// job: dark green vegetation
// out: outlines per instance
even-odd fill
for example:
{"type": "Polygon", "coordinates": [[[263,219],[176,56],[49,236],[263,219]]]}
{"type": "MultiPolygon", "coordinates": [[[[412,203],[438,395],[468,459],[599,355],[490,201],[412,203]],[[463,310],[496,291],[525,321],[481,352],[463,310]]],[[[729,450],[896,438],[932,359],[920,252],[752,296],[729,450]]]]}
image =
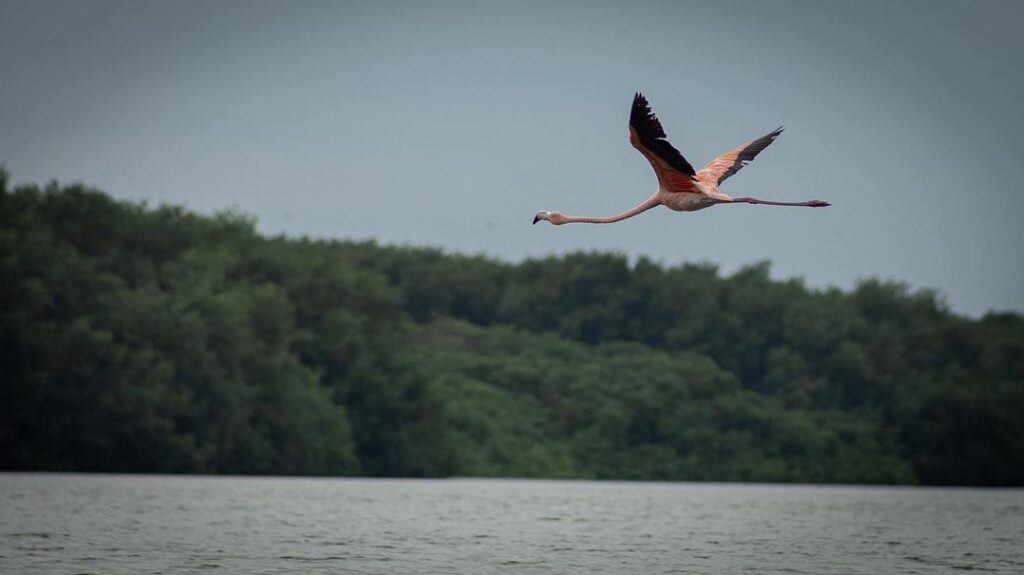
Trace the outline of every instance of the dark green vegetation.
{"type": "Polygon", "coordinates": [[[990,314],[977,321],[952,314],[929,291],[911,292],[900,284],[868,280],[850,292],[809,290],[798,280],[772,281],[766,263],[723,277],[710,264],[664,266],[605,253],[580,253],[513,264],[425,249],[259,236],[251,219],[230,212],[207,218],[172,207],[148,209],[79,186],[12,189],[0,172],[0,469],[437,476],[462,475],[718,480],[1024,485],[1024,318],[1016,314],[990,314]]]}

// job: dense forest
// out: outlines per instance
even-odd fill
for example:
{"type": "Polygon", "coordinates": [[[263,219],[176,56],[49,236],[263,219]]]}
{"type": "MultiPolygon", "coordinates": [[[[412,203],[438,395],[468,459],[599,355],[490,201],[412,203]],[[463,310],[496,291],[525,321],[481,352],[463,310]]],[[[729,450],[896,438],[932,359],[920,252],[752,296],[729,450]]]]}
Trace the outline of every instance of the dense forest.
{"type": "Polygon", "coordinates": [[[772,281],[767,262],[724,275],[709,263],[667,266],[610,253],[575,253],[512,264],[483,257],[363,242],[261,236],[251,218],[233,211],[205,217],[180,209],[122,202],[82,185],[11,186],[7,173],[0,176],[0,469],[141,472],[409,476],[496,476],[749,481],[1024,485],[1024,316],[994,312],[975,320],[951,313],[937,295],[888,281],[864,280],[851,291],[809,289],[800,280],[772,281]]]}

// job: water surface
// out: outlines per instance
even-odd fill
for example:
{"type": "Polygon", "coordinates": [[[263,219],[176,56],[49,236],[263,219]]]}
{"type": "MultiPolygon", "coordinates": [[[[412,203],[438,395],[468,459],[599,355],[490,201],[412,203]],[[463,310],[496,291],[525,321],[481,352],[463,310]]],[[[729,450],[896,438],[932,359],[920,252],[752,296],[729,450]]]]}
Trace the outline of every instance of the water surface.
{"type": "Polygon", "coordinates": [[[565,573],[804,574],[957,573],[967,570],[1024,574],[1024,490],[1006,490],[500,480],[401,480],[15,474],[0,474],[0,573],[344,573],[393,574],[565,573]]]}

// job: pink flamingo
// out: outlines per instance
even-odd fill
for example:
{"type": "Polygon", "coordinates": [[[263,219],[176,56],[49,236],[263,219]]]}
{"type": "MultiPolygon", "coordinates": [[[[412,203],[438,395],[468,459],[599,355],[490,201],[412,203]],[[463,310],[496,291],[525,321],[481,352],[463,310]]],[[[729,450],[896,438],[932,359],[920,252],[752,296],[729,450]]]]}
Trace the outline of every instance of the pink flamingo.
{"type": "Polygon", "coordinates": [[[695,171],[689,162],[667,141],[665,132],[644,96],[638,92],[634,97],[630,118],[629,138],[632,145],[646,157],[656,173],[659,185],[657,191],[649,198],[634,208],[615,215],[602,217],[567,216],[555,211],[541,211],[536,214],[533,223],[544,220],[556,225],[568,223],[612,223],[634,216],[659,205],[663,205],[675,211],[694,211],[720,204],[759,204],[781,206],[826,207],[832,204],[821,200],[798,202],[771,201],[748,197],[734,198],[718,192],[719,185],[751,161],[781,134],[781,128],[723,154],[708,163],[700,171],[695,171]]]}

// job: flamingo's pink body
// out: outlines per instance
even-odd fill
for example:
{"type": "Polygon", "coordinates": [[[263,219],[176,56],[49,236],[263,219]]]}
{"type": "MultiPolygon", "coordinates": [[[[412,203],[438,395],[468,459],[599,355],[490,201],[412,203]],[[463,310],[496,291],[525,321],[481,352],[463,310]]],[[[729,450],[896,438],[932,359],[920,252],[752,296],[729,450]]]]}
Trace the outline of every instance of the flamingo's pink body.
{"type": "Polygon", "coordinates": [[[667,141],[662,127],[643,95],[637,93],[634,98],[630,119],[629,137],[631,144],[647,158],[655,172],[659,183],[657,191],[640,205],[619,214],[601,217],[567,216],[558,212],[542,211],[535,216],[534,223],[545,220],[557,225],[568,223],[610,223],[623,220],[660,205],[676,211],[695,211],[719,204],[735,204],[742,203],[786,206],[825,207],[831,205],[826,201],[781,202],[747,198],[733,198],[718,191],[719,185],[749,162],[782,133],[780,128],[761,138],[742,145],[710,161],[698,171],[694,170],[687,160],[667,141]]]}

